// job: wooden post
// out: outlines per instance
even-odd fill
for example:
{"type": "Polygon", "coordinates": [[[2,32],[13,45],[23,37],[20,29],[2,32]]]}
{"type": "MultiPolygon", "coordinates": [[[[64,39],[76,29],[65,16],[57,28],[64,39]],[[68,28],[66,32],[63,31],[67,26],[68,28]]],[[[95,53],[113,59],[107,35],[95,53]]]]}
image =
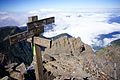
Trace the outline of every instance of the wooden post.
{"type": "Polygon", "coordinates": [[[43,70],[42,59],[41,50],[39,46],[35,44],[35,49],[36,53],[34,57],[35,57],[35,62],[34,67],[35,65],[35,70],[36,80],[43,80],[43,70]]]}
{"type": "MultiPolygon", "coordinates": [[[[35,58],[34,66],[35,70],[36,80],[43,80],[43,70],[42,59],[41,50],[39,46],[34,43],[34,35],[32,38],[32,45],[31,43],[32,47],[33,57],[33,62],[35,58]],[[34,47],[35,47],[35,48],[34,49],[34,47]]],[[[39,20],[38,19],[38,17],[36,16],[31,16],[33,17],[29,17],[28,20],[30,22],[39,20]]]]}
{"type": "Polygon", "coordinates": [[[36,20],[38,20],[38,16],[31,16],[33,17],[28,17],[28,22],[38,21],[36,20]]]}
{"type": "Polygon", "coordinates": [[[33,56],[35,57],[33,57],[35,65],[33,66],[35,66],[35,70],[36,80],[43,80],[43,72],[42,57],[40,47],[37,45],[49,47],[50,49],[51,45],[49,45],[53,42],[51,41],[46,39],[42,39],[42,40],[39,38],[35,38],[35,36],[39,36],[39,33],[43,33],[44,31],[44,25],[50,24],[54,22],[54,17],[47,18],[39,20],[38,21],[38,17],[37,16],[33,16],[28,18],[28,21],[27,25],[28,27],[27,31],[25,31],[20,33],[14,34],[16,35],[9,36],[9,39],[8,37],[10,44],[10,45],[26,40],[30,38],[32,38],[31,44],[33,56]],[[46,44],[47,42],[47,46],[46,44]]]}

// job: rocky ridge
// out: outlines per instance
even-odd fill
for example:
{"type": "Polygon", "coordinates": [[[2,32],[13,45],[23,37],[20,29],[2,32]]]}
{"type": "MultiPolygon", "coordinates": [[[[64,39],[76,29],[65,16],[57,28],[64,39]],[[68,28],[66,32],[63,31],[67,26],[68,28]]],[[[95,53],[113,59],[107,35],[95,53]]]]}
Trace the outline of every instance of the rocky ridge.
{"type": "Polygon", "coordinates": [[[109,79],[112,80],[119,80],[120,78],[120,61],[119,63],[120,59],[120,46],[111,45],[109,46],[108,46],[96,52],[96,61],[99,66],[99,69],[104,71],[104,74],[105,72],[108,77],[109,75],[109,79]]]}
{"type": "MultiPolygon", "coordinates": [[[[72,80],[107,80],[119,80],[120,78],[119,76],[120,74],[119,72],[120,68],[119,69],[120,63],[119,61],[120,57],[119,55],[120,51],[120,46],[118,45],[113,44],[113,45],[108,46],[100,50],[95,53],[90,46],[82,42],[80,38],[78,36],[78,38],[63,36],[53,41],[52,46],[52,48],[47,48],[43,54],[44,67],[49,71],[56,77],[55,80],[67,80],[65,79],[72,80]]],[[[119,43],[117,39],[116,41],[115,39],[115,43],[117,41],[117,44],[119,43]]]]}
{"type": "Polygon", "coordinates": [[[94,64],[95,60],[94,62],[94,53],[92,49],[89,45],[83,43],[80,38],[75,38],[73,37],[69,38],[65,36],[66,37],[62,37],[53,41],[52,46],[52,48],[47,48],[43,54],[44,67],[53,74],[56,78],[53,80],[75,80],[73,79],[78,80],[88,80],[86,79],[93,80],[98,80],[96,73],[97,71],[96,64],[94,64]]]}
{"type": "MultiPolygon", "coordinates": [[[[49,74],[48,80],[118,80],[120,79],[119,75],[120,77],[119,69],[120,71],[120,59],[120,46],[118,45],[111,45],[104,48],[96,52],[96,54],[95,54],[90,46],[82,42],[80,38],[75,38],[67,34],[63,34],[61,35],[63,36],[59,35],[56,37],[50,38],[53,40],[51,45],[53,46],[50,48],[46,48],[44,52],[43,50],[42,53],[44,72],[45,72],[49,74]]],[[[4,28],[0,29],[0,33],[3,35],[0,35],[0,67],[1,67],[1,63],[3,65],[9,64],[7,66],[11,65],[11,63],[15,62],[19,63],[19,64],[12,67],[12,70],[11,67],[8,69],[6,70],[9,70],[9,74],[3,67],[0,70],[1,73],[3,69],[6,73],[2,77],[0,74],[0,78],[4,77],[4,78],[7,78],[13,74],[14,70],[16,70],[20,63],[24,62],[27,66],[28,65],[32,62],[32,55],[30,45],[25,41],[23,41],[14,45],[10,46],[6,41],[4,41],[8,35],[11,35],[21,31],[19,28],[15,27],[6,27],[8,28],[4,28]],[[5,77],[4,76],[6,75],[9,75],[5,77]],[[6,32],[6,33],[4,32],[5,30],[6,32]]],[[[22,68],[24,72],[22,72],[22,79],[23,77],[24,79],[25,80],[34,80],[35,78],[35,76],[31,78],[30,79],[30,75],[34,75],[34,66],[32,70],[28,69],[26,69],[25,65],[23,65],[24,69],[22,68]],[[30,71],[30,74],[27,74],[29,73],[30,71]]],[[[21,73],[21,71],[15,74],[18,74],[18,76],[17,78],[21,76],[21,74],[19,74],[18,73],[21,73]]],[[[117,44],[119,43],[119,39],[118,41],[114,43],[117,44]]],[[[45,80],[46,80],[46,76],[44,76],[45,80]]],[[[15,76],[11,76],[14,78],[15,78],[15,76]]]]}

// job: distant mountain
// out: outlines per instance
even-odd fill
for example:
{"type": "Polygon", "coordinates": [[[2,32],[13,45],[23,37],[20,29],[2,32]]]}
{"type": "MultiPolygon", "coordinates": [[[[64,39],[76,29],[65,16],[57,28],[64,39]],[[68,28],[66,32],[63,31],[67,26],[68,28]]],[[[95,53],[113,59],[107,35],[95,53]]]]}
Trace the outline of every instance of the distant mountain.
{"type": "Polygon", "coordinates": [[[8,40],[7,39],[9,35],[12,35],[23,31],[19,28],[15,26],[6,26],[8,27],[4,27],[0,28],[0,55],[3,56],[4,56],[4,58],[1,63],[4,64],[6,64],[14,62],[20,63],[24,62],[26,65],[30,65],[30,64],[32,61],[32,53],[31,48],[29,43],[25,41],[20,42],[16,44],[10,45],[8,40]]]}
{"type": "Polygon", "coordinates": [[[100,50],[102,48],[110,44],[111,41],[113,41],[112,44],[114,43],[114,40],[111,39],[113,39],[116,38],[117,39],[119,38],[119,36],[117,36],[117,35],[119,35],[120,33],[119,31],[115,31],[107,34],[101,34],[99,35],[95,39],[97,39],[96,44],[92,44],[92,46],[94,50],[98,51],[97,50],[100,50]],[[105,39],[108,39],[108,42],[105,41],[105,39]],[[95,45],[99,43],[99,45],[95,45]],[[110,42],[109,40],[111,40],[110,42]],[[108,44],[106,45],[106,43],[108,44]],[[116,35],[116,36],[115,36],[116,35]]]}
{"type": "Polygon", "coordinates": [[[27,26],[21,26],[23,27],[19,27],[22,31],[26,31],[27,30],[27,26]]]}
{"type": "Polygon", "coordinates": [[[20,25],[19,22],[18,22],[14,19],[7,17],[9,18],[1,19],[0,20],[0,27],[5,26],[15,26],[18,25],[16,26],[20,25]]]}
{"type": "Polygon", "coordinates": [[[113,41],[109,44],[111,44],[115,46],[120,46],[120,39],[118,39],[113,41]]]}

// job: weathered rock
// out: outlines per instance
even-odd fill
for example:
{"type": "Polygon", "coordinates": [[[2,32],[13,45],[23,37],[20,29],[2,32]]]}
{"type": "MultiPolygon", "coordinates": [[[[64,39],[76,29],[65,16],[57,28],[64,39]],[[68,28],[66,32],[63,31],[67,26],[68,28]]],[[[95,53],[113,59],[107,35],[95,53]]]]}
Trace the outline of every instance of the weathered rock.
{"type": "Polygon", "coordinates": [[[18,80],[24,80],[24,79],[23,75],[19,72],[17,72],[13,71],[10,75],[10,77],[11,77],[18,80]]]}
{"type": "Polygon", "coordinates": [[[56,59],[48,54],[45,54],[44,57],[46,60],[47,61],[56,61],[56,59]]]}
{"type": "Polygon", "coordinates": [[[12,64],[8,64],[8,65],[4,67],[7,68],[6,71],[10,72],[8,73],[12,72],[14,67],[18,65],[18,63],[10,63],[12,64]]]}
{"type": "Polygon", "coordinates": [[[84,79],[82,78],[91,76],[90,74],[86,72],[83,68],[83,64],[88,64],[88,62],[91,66],[92,64],[94,55],[93,54],[92,48],[89,48],[91,47],[87,45],[82,42],[80,38],[74,38],[62,37],[57,39],[52,42],[52,46],[51,48],[47,48],[43,54],[43,59],[46,63],[45,62],[44,67],[48,70],[46,71],[51,71],[51,73],[57,78],[54,80],[62,80],[66,79],[67,80],[71,80],[73,78],[80,79],[84,79]],[[53,57],[56,60],[52,60],[53,57]]]}
{"type": "Polygon", "coordinates": [[[26,73],[26,68],[24,64],[25,63],[21,63],[19,66],[17,63],[14,63],[10,64],[4,67],[5,66],[1,66],[0,68],[1,70],[2,68],[2,72],[0,69],[0,79],[1,78],[4,80],[6,80],[4,79],[9,80],[11,80],[15,79],[20,80],[24,80],[24,73],[26,73]],[[6,78],[7,75],[8,77],[8,79],[7,79],[6,78]],[[2,76],[2,74],[3,74],[3,75],[2,76]],[[3,77],[4,77],[4,78],[3,79],[3,77]]]}
{"type": "Polygon", "coordinates": [[[0,80],[8,80],[9,78],[10,77],[6,76],[1,79],[0,80]]]}
{"type": "Polygon", "coordinates": [[[19,70],[22,75],[26,72],[26,68],[24,63],[21,63],[20,65],[16,67],[16,69],[18,72],[19,70]]]}
{"type": "Polygon", "coordinates": [[[115,45],[111,46],[108,46],[104,48],[97,52],[96,53],[96,61],[98,65],[99,69],[103,70],[101,71],[104,72],[105,75],[108,75],[108,77],[110,80],[114,79],[119,80],[120,78],[120,71],[119,73],[120,67],[120,61],[119,63],[120,59],[120,46],[116,46],[115,45]]]}

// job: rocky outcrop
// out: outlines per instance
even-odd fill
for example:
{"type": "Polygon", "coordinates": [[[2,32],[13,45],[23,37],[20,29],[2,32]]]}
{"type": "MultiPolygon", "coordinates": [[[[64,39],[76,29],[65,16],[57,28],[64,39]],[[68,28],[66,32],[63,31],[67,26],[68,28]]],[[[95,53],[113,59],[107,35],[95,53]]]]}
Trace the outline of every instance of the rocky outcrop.
{"type": "Polygon", "coordinates": [[[34,72],[36,71],[32,70],[27,70],[24,63],[21,63],[19,66],[18,63],[12,63],[5,66],[3,65],[0,65],[0,80],[36,80],[34,72]]]}
{"type": "Polygon", "coordinates": [[[104,71],[104,72],[107,76],[108,74],[109,80],[120,80],[120,61],[119,63],[120,59],[120,46],[110,45],[112,46],[108,46],[104,48],[97,52],[96,53],[96,59],[98,66],[100,70],[104,71]]]}
{"type": "Polygon", "coordinates": [[[92,49],[89,45],[83,43],[80,38],[75,38],[73,37],[69,38],[65,36],[63,37],[61,37],[57,39],[52,42],[52,46],[51,48],[47,48],[43,54],[44,67],[53,74],[56,78],[53,80],[66,80],[64,79],[71,80],[78,79],[78,80],[82,79],[87,80],[88,78],[92,80],[96,80],[95,79],[94,75],[93,77],[89,70],[93,68],[94,66],[93,62],[94,60],[94,55],[92,49]]]}

